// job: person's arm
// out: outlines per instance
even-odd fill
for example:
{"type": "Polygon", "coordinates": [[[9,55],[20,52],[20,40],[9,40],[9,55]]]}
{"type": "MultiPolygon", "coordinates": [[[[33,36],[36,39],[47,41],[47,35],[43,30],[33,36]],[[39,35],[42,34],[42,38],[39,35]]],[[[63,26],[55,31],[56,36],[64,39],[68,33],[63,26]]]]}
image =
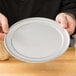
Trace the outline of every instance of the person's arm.
{"type": "Polygon", "coordinates": [[[2,0],[0,0],[0,39],[2,39],[3,40],[5,36],[8,31],[8,20],[6,16],[6,9],[4,7],[2,0]]]}
{"type": "Polygon", "coordinates": [[[4,40],[4,38],[6,34],[8,31],[8,20],[6,16],[6,9],[4,9],[4,6],[2,1],[3,1],[5,0],[0,0],[0,49],[1,47],[0,54],[0,60],[8,60],[10,56],[8,52],[7,52],[5,48],[2,40],[4,40]]]}
{"type": "Polygon", "coordinates": [[[0,15],[0,39],[4,39],[5,36],[8,31],[8,20],[1,12],[0,15]]]}
{"type": "Polygon", "coordinates": [[[61,24],[61,26],[65,28],[67,30],[70,35],[72,35],[74,33],[76,25],[76,0],[62,0],[61,9],[61,13],[59,13],[56,17],[56,21],[61,24]]]}

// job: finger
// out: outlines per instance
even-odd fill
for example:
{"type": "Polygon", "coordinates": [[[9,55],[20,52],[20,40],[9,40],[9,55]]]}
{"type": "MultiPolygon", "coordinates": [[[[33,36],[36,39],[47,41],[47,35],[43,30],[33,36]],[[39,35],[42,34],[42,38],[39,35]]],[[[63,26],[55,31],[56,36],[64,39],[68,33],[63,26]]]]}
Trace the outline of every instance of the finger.
{"type": "Polygon", "coordinates": [[[61,22],[60,18],[56,18],[56,22],[61,23],[61,22]]]}
{"type": "Polygon", "coordinates": [[[62,15],[63,16],[57,16],[56,21],[57,22],[60,24],[61,24],[62,27],[66,29],[68,27],[67,18],[66,17],[62,15]]]}
{"type": "Polygon", "coordinates": [[[71,35],[74,33],[75,29],[76,22],[72,17],[68,16],[67,19],[68,23],[68,27],[67,30],[70,34],[71,35]]]}
{"type": "Polygon", "coordinates": [[[73,34],[75,30],[75,26],[73,25],[69,25],[67,29],[68,32],[71,36],[73,34]]]}
{"type": "Polygon", "coordinates": [[[68,28],[66,29],[70,35],[72,35],[74,31],[75,30],[70,29],[72,28],[68,28]]]}
{"type": "Polygon", "coordinates": [[[61,19],[61,24],[63,28],[67,29],[68,25],[68,23],[66,17],[63,16],[61,19]]]}
{"type": "Polygon", "coordinates": [[[4,40],[4,38],[6,34],[4,33],[0,33],[0,40],[4,40]]]}
{"type": "Polygon", "coordinates": [[[2,27],[2,23],[0,21],[0,33],[3,33],[2,27]]]}
{"type": "Polygon", "coordinates": [[[3,21],[2,19],[2,29],[4,33],[7,33],[8,31],[8,22],[5,18],[3,21]]]}

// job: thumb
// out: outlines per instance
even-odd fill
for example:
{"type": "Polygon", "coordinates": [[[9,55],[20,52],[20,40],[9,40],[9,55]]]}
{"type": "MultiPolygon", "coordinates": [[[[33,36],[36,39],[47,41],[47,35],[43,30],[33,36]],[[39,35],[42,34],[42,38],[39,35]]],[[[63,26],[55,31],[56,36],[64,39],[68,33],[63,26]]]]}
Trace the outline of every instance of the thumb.
{"type": "Polygon", "coordinates": [[[66,29],[68,26],[68,24],[66,16],[62,15],[64,14],[60,14],[56,16],[56,23],[57,21],[60,25],[61,24],[62,27],[66,29]]]}
{"type": "Polygon", "coordinates": [[[61,18],[60,23],[61,24],[63,28],[67,29],[68,27],[68,23],[66,18],[61,18]]]}
{"type": "Polygon", "coordinates": [[[2,19],[2,23],[1,21],[2,25],[2,31],[5,33],[9,32],[8,31],[8,20],[6,19],[2,19]]]}

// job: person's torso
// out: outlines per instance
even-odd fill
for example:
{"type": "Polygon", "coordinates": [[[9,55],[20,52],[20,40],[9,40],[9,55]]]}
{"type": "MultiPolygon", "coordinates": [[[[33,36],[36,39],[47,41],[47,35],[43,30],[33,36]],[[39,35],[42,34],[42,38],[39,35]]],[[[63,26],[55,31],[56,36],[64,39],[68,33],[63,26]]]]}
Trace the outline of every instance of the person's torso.
{"type": "Polygon", "coordinates": [[[45,17],[49,18],[54,19],[57,14],[59,13],[60,9],[61,0],[56,0],[58,1],[54,0],[3,0],[2,3],[3,1],[3,6],[5,10],[6,8],[6,11],[9,21],[10,24],[12,24],[19,20],[30,17],[45,17]]]}

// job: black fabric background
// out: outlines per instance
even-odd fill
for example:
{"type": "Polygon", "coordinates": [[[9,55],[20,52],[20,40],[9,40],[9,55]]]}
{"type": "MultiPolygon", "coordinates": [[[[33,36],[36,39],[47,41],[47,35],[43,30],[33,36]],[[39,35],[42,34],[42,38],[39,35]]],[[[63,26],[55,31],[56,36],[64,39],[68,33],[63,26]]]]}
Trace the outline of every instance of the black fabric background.
{"type": "Polygon", "coordinates": [[[51,19],[55,19],[56,15],[61,12],[66,12],[71,13],[76,16],[76,0],[0,0],[0,12],[4,14],[8,19],[10,27],[13,23],[14,23],[22,19],[32,17],[46,17],[51,19]]]}

